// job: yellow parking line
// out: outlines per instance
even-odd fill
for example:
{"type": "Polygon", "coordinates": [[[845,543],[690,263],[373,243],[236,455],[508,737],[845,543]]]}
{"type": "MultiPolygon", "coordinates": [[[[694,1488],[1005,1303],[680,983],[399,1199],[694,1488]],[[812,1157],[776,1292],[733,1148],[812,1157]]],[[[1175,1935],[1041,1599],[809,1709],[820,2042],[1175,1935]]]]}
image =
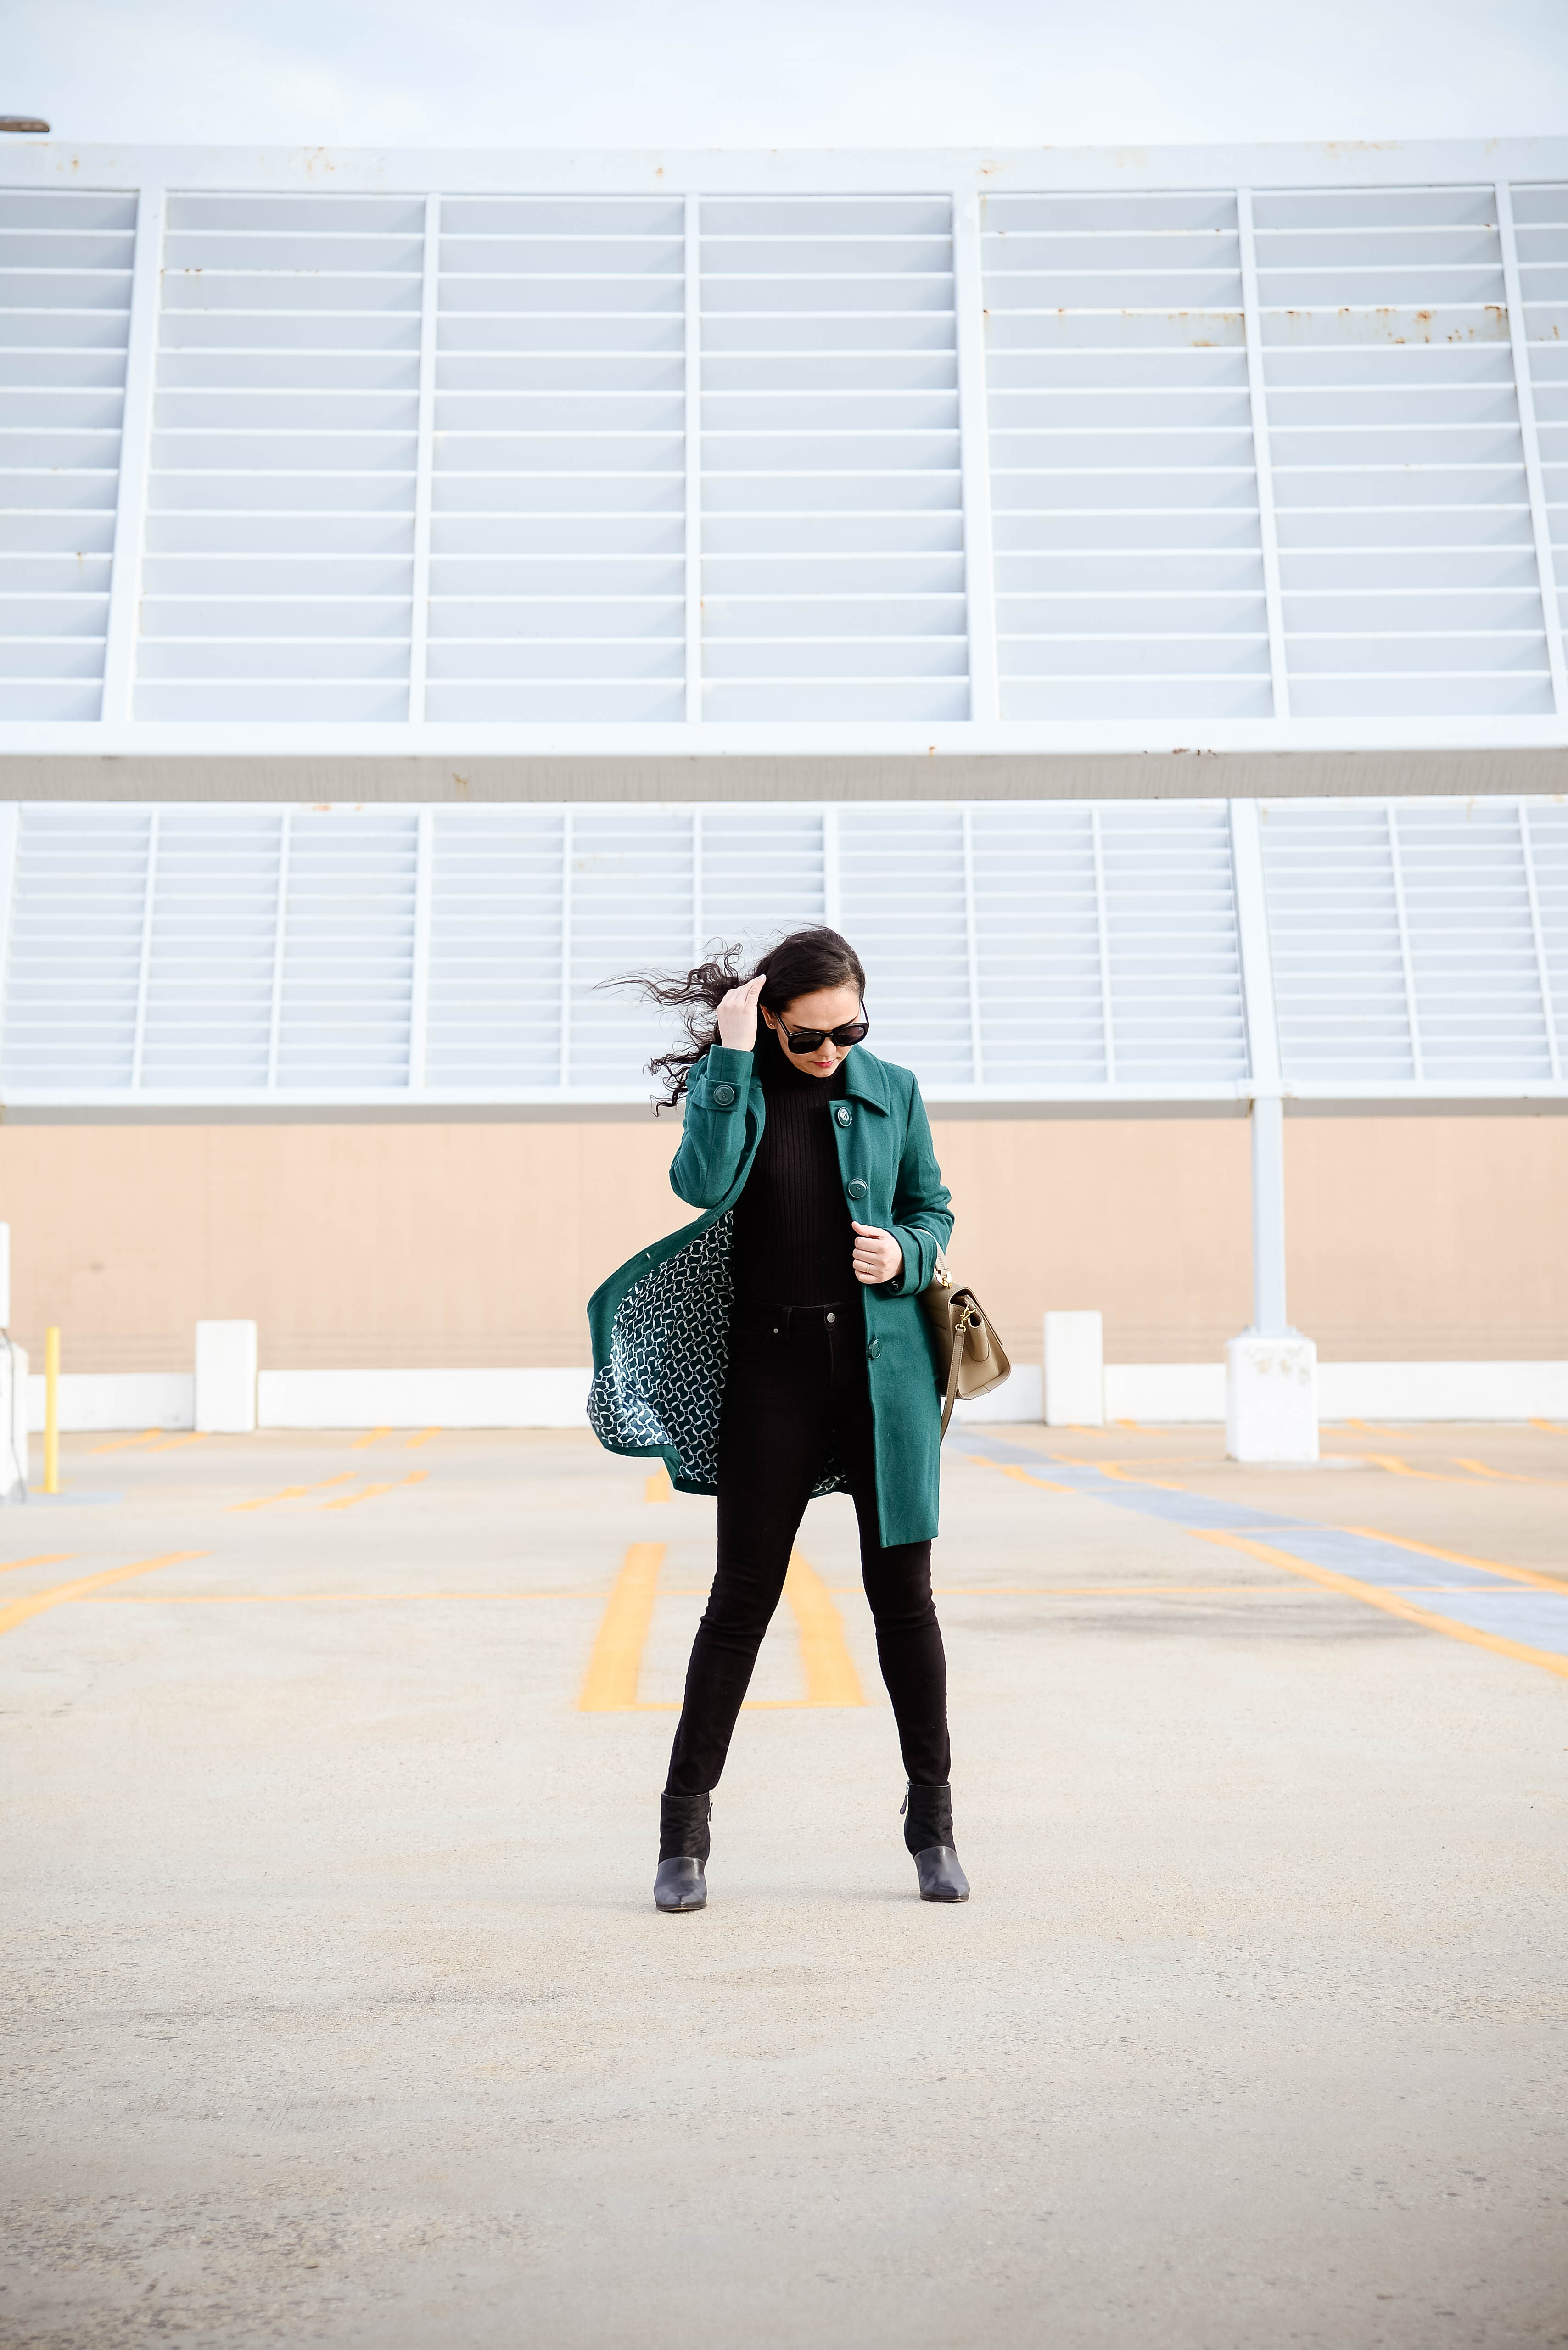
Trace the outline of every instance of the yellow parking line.
{"type": "Polygon", "coordinates": [[[662,1464],[647,1477],[645,1484],[645,1503],[651,1504],[666,1503],[673,1501],[674,1490],[666,1468],[662,1464]]]}
{"type": "Polygon", "coordinates": [[[792,1554],[783,1592],[794,1616],[806,1683],[807,1706],[852,1707],[867,1703],[855,1666],[846,1645],[842,1619],[829,1592],[807,1560],[798,1551],[792,1554]]]}
{"type": "Polygon", "coordinates": [[[1126,1482],[1151,1489],[1177,1492],[1187,1492],[1185,1487],[1157,1480],[1137,1473],[1134,1468],[1114,1461],[1100,1461],[1085,1465],[1092,1466],[1101,1474],[1115,1481],[1126,1482]]]}
{"type": "Polygon", "coordinates": [[[1469,1477],[1455,1477],[1439,1472],[1414,1468],[1400,1457],[1379,1454],[1368,1454],[1364,1457],[1390,1473],[1421,1481],[1468,1485],[1477,1481],[1469,1477]]]}
{"type": "Polygon", "coordinates": [[[158,1428],[151,1428],[136,1435],[117,1438],[109,1443],[95,1446],[93,1450],[94,1454],[109,1453],[150,1442],[166,1433],[164,1430],[158,1428]]]}
{"type": "Polygon", "coordinates": [[[64,1563],[73,1555],[69,1554],[40,1554],[0,1564],[0,1572],[6,1572],[44,1564],[64,1563]]]}
{"type": "Polygon", "coordinates": [[[1017,1464],[996,1462],[984,1456],[966,1456],[971,1464],[995,1470],[1015,1481],[1057,1492],[1072,1492],[1075,1488],[1037,1476],[1017,1464]]]}
{"type": "Polygon", "coordinates": [[[208,1555],[201,1552],[171,1552],[39,1592],[0,1607],[0,1635],[8,1632],[37,1614],[70,1601],[84,1598],[109,1585],[174,1564],[208,1555]]]}
{"type": "Polygon", "coordinates": [[[1252,1555],[1289,1573],[1459,1641],[1534,1665],[1559,1677],[1568,1678],[1568,1656],[1554,1655],[1470,1627],[1414,1606],[1398,1594],[1371,1586],[1293,1556],[1253,1539],[1222,1530],[1188,1529],[1199,1538],[1252,1555]]]}
{"type": "Polygon", "coordinates": [[[229,1506],[234,1513],[252,1512],[286,1499],[304,1497],[314,1492],[357,1477],[360,1471],[342,1472],[311,1485],[296,1486],[280,1490],[274,1493],[229,1506]]]}
{"type": "Polygon", "coordinates": [[[637,1710],[641,1656],[650,1624],[665,1544],[641,1542],[629,1545],[602,1617],[577,1703],[580,1711],[593,1711],[637,1710]]]}
{"type": "Polygon", "coordinates": [[[1408,1538],[1397,1537],[1371,1529],[1346,1528],[1346,1532],[1374,1542],[1386,1543],[1449,1563],[1472,1568],[1561,1595],[1568,1595],[1568,1576],[1557,1576],[1454,1552],[1408,1538]]]}
{"type": "Polygon", "coordinates": [[[365,1449],[376,1443],[391,1433],[390,1427],[378,1427],[366,1433],[357,1440],[351,1449],[365,1449]]]}
{"type": "Polygon", "coordinates": [[[421,1590],[395,1592],[328,1592],[167,1594],[158,1593],[91,1595],[83,1604],[166,1606],[234,1605],[266,1605],[368,1602],[382,1604],[405,1600],[446,1601],[556,1599],[580,1599],[597,1603],[608,1596],[601,1590],[459,1591],[421,1590]]]}
{"type": "Polygon", "coordinates": [[[439,1426],[427,1428],[409,1439],[407,1449],[417,1449],[425,1445],[442,1431],[439,1426]]]}
{"type": "Polygon", "coordinates": [[[1471,1471],[1474,1475],[1490,1481],[1527,1482],[1537,1485],[1561,1485],[1564,1481],[1533,1476],[1521,1472],[1509,1472],[1493,1468],[1476,1459],[1456,1456],[1457,1465],[1471,1471]]]}
{"type": "Polygon", "coordinates": [[[420,1471],[409,1474],[400,1480],[367,1486],[354,1495],[338,1498],[321,1506],[327,1511],[340,1511],[356,1505],[369,1499],[425,1481],[430,1472],[420,1471]]]}

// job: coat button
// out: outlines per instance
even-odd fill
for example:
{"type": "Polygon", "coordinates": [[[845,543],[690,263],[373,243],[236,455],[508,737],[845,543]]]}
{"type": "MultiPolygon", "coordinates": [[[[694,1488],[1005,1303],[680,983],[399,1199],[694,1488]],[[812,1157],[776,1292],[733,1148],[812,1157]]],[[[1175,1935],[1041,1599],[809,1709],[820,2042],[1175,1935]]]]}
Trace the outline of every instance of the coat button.
{"type": "Polygon", "coordinates": [[[831,1326],[836,1323],[836,1315],[832,1310],[826,1313],[825,1320],[826,1325],[831,1326]]]}
{"type": "Polygon", "coordinates": [[[852,1112],[846,1107],[839,1107],[836,1114],[837,1122],[840,1127],[846,1128],[852,1123],[852,1112]]]}
{"type": "Polygon", "coordinates": [[[868,1359],[875,1360],[879,1357],[880,1349],[880,1341],[874,1337],[869,1342],[867,1347],[868,1359]]]}
{"type": "Polygon", "coordinates": [[[732,1085],[725,1083],[717,1086],[713,1090],[713,1100],[717,1105],[727,1107],[732,1104],[736,1098],[736,1088],[732,1085]]]}
{"type": "Polygon", "coordinates": [[[868,1187],[867,1181],[863,1179],[857,1177],[850,1180],[846,1186],[846,1196],[857,1202],[866,1198],[868,1187]]]}

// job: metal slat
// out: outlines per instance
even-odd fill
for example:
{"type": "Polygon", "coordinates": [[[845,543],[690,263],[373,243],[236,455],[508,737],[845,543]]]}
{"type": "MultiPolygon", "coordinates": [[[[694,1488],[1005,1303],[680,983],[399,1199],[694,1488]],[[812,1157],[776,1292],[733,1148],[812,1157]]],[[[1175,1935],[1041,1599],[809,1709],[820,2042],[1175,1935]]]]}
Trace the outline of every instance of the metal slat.
{"type": "Polygon", "coordinates": [[[1528,803],[1521,801],[1518,811],[1521,853],[1528,893],[1532,933],[1552,1077],[1559,1082],[1564,1075],[1560,1035],[1558,1032],[1545,926],[1542,916],[1531,827],[1531,812],[1528,803]]]}
{"type": "Polygon", "coordinates": [[[1235,194],[1223,190],[1203,193],[989,195],[983,199],[992,493],[1002,718],[1015,721],[1269,719],[1273,715],[1255,427],[1267,414],[1248,397],[1247,317],[1235,194]],[[1139,594],[1151,571],[1164,596],[1139,594]]]}
{"type": "Polygon", "coordinates": [[[910,545],[909,525],[936,513],[961,523],[963,505],[950,203],[944,194],[918,200],[941,231],[913,236],[897,227],[906,198],[846,194],[840,198],[704,196],[702,216],[704,712],[709,722],[962,720],[970,713],[964,554],[957,541],[940,552],[910,545]]]}
{"type": "Polygon", "coordinates": [[[1519,405],[1509,376],[1506,273],[1492,188],[1468,191],[1378,190],[1336,192],[1331,227],[1316,191],[1272,191],[1252,200],[1291,710],[1298,718],[1527,715],[1552,709],[1550,661],[1532,579],[1511,599],[1500,597],[1470,554],[1474,510],[1530,503],[1519,405]],[[1445,591],[1424,594],[1414,565],[1406,586],[1385,561],[1382,585],[1367,585],[1368,567],[1418,546],[1427,556],[1444,546],[1445,591]],[[1319,523],[1310,564],[1297,553],[1303,516],[1319,523]],[[1437,659],[1434,636],[1449,632],[1464,640],[1437,659]],[[1490,387],[1482,412],[1470,388],[1480,381],[1490,387]],[[1434,194],[1457,201],[1425,218],[1434,194]],[[1442,537],[1443,515],[1457,517],[1451,540],[1442,537]]]}
{"type": "Polygon", "coordinates": [[[415,468],[408,719],[420,726],[426,719],[434,428],[440,280],[441,196],[432,193],[425,199],[423,224],[423,270],[415,468]]]}
{"type": "Polygon", "coordinates": [[[980,197],[954,195],[953,244],[959,405],[963,503],[963,539],[971,719],[992,722],[1000,715],[985,355],[980,197]]]}
{"type": "Polygon", "coordinates": [[[429,294],[421,240],[427,199],[349,200],[371,228],[346,223],[337,199],[171,192],[160,325],[157,409],[149,457],[148,526],[161,543],[148,556],[140,596],[141,644],[133,696],[137,719],[185,724],[219,721],[408,723],[420,451],[421,318],[429,294]],[[384,524],[376,559],[365,556],[358,515],[369,511],[384,524]],[[179,515],[202,515],[210,525],[199,548],[171,525],[179,515]],[[372,386],[361,362],[389,348],[397,354],[372,386]],[[254,544],[261,518],[272,525],[265,548],[254,544]]]}
{"type": "Polygon", "coordinates": [[[693,191],[686,195],[684,209],[684,267],[683,427],[685,473],[684,546],[685,632],[685,718],[691,723],[700,723],[702,715],[702,445],[701,197],[693,191]]]}
{"type": "Polygon", "coordinates": [[[1274,717],[1283,719],[1290,715],[1289,676],[1285,646],[1268,406],[1261,323],[1251,190],[1238,189],[1236,198],[1251,418],[1259,503],[1260,534],[1274,717]]]}

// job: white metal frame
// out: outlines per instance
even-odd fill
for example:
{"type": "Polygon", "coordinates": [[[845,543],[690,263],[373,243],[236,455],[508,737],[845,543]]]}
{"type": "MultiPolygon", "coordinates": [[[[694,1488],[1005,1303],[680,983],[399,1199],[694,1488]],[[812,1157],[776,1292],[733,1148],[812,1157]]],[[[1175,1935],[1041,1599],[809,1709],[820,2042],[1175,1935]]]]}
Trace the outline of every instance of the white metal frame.
{"type": "MultiPolygon", "coordinates": [[[[161,269],[166,207],[164,187],[152,180],[139,190],[118,493],[100,718],[95,735],[131,729],[138,617],[155,407],[161,269]]],[[[0,739],[11,731],[0,726],[0,739]]]]}
{"type": "Polygon", "coordinates": [[[8,142],[0,168],[11,187],[136,189],[140,195],[121,480],[101,719],[0,724],[0,748],[17,754],[147,754],[208,758],[246,755],[589,755],[887,754],[1551,747],[1568,746],[1568,681],[1555,600],[1509,190],[1513,183],[1568,181],[1568,139],[1529,139],[1344,147],[1288,147],[725,154],[94,149],[43,140],[8,142]],[[418,192],[427,200],[415,570],[429,561],[432,343],[440,213],[436,192],[680,193],[687,203],[686,417],[689,449],[700,460],[701,312],[697,293],[702,194],[945,192],[952,202],[971,711],[967,721],[705,723],[701,718],[701,462],[688,466],[686,717],[674,723],[459,723],[422,719],[421,586],[416,576],[411,715],[406,722],[223,723],[134,721],[130,698],[154,379],[164,190],[337,191],[418,192]],[[1258,191],[1443,184],[1497,185],[1504,274],[1556,711],[1551,716],[1303,719],[1288,715],[1277,568],[1266,495],[1262,529],[1275,713],[1270,720],[1003,722],[998,716],[977,208],[987,191],[1238,190],[1253,431],[1262,484],[1269,465],[1250,208],[1258,191]]]}
{"type": "Polygon", "coordinates": [[[1290,690],[1283,616],[1276,512],[1274,503],[1251,189],[1243,187],[1235,191],[1250,403],[1256,477],[1274,718],[1279,722],[1290,718],[1290,690]]]}
{"type": "Polygon", "coordinates": [[[425,203],[411,597],[410,666],[410,723],[422,730],[425,723],[428,677],[430,577],[433,500],[433,448],[439,321],[439,260],[441,242],[441,197],[431,192],[425,203]]]}
{"type": "Polygon", "coordinates": [[[1560,717],[1568,716],[1568,675],[1565,671],[1563,636],[1534,400],[1526,312],[1521,290],[1511,185],[1506,180],[1496,182],[1499,235],[1510,328],[1515,388],[1547,648],[1556,711],[1560,717]]]}

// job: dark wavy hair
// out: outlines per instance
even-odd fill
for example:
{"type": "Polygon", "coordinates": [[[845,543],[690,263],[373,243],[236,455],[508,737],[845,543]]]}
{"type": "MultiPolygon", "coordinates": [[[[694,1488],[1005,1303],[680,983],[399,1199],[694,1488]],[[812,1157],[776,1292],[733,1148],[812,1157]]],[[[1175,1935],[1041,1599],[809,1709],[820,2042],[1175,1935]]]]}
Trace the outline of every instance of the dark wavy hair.
{"type": "Polygon", "coordinates": [[[767,977],[759,1003],[776,1014],[808,993],[852,984],[863,997],[867,976],[854,948],[836,931],[821,926],[790,933],[761,953],[750,970],[741,968],[742,945],[717,943],[707,960],[681,975],[648,972],[628,973],[600,983],[607,986],[633,989],[661,1008],[678,1010],[687,1042],[656,1056],[646,1066],[666,1089],[654,1110],[679,1106],[692,1071],[717,1041],[716,1010],[728,991],[763,973],[767,977]]]}

